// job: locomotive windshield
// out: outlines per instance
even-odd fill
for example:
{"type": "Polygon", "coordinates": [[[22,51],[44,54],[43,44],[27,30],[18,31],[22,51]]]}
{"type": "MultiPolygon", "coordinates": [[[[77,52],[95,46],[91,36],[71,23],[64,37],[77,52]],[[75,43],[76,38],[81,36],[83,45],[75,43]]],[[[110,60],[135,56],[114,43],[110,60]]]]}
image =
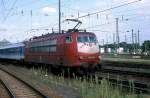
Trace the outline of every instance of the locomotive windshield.
{"type": "Polygon", "coordinates": [[[86,42],[95,43],[97,42],[96,37],[92,36],[78,36],[77,38],[77,42],[82,43],[86,42]]]}

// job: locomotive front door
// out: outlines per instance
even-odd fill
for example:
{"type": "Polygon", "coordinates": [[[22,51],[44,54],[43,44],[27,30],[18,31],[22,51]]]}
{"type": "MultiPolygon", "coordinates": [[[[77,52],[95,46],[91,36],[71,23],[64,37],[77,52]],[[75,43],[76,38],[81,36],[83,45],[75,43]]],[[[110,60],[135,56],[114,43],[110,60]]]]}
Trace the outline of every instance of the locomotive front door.
{"type": "Polygon", "coordinates": [[[68,36],[66,37],[65,38],[64,51],[64,64],[67,66],[71,66],[71,65],[73,62],[73,57],[75,53],[74,52],[75,48],[74,50],[74,46],[73,43],[74,45],[72,36],[68,36]]]}

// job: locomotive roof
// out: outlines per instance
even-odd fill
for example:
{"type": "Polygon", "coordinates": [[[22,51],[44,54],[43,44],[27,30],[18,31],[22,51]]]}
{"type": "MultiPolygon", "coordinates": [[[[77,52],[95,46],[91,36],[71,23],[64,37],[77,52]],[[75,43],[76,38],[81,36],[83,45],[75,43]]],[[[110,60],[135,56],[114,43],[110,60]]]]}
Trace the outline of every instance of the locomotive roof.
{"type": "Polygon", "coordinates": [[[95,34],[91,32],[86,32],[85,30],[79,31],[81,30],[77,31],[72,31],[64,33],[50,33],[40,36],[36,36],[30,39],[29,41],[34,41],[35,40],[44,38],[54,36],[52,37],[59,35],[65,35],[75,33],[79,34],[77,33],[86,34],[95,34]]]}
{"type": "Polygon", "coordinates": [[[21,43],[13,43],[2,46],[0,46],[0,49],[5,49],[14,48],[21,47],[25,46],[23,42],[19,42],[21,43]]]}

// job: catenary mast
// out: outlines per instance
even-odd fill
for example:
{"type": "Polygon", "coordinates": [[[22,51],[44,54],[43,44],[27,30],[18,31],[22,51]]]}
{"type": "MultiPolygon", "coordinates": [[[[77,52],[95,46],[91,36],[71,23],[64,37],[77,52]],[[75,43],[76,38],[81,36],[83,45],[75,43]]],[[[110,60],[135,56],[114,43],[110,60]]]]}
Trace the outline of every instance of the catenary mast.
{"type": "Polygon", "coordinates": [[[61,0],[59,0],[59,33],[61,33],[61,0]]]}

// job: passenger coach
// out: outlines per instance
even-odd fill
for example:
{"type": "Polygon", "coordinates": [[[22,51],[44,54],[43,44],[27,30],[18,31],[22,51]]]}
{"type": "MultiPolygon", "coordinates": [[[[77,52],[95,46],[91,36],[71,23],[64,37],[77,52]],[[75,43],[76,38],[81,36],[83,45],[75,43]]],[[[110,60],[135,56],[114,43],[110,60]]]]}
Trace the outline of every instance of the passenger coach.
{"type": "Polygon", "coordinates": [[[0,47],[0,58],[3,59],[19,60],[23,60],[24,58],[24,43],[13,43],[15,44],[10,44],[3,46],[0,47]]]}

